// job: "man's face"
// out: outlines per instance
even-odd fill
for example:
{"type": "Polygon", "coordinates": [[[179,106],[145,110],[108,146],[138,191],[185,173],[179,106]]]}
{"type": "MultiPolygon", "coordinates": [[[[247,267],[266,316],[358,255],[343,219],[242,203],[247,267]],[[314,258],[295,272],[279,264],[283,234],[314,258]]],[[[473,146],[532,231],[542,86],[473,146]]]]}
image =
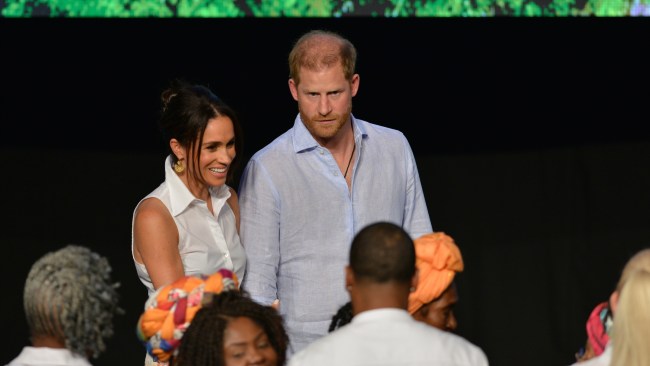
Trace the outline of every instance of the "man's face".
{"type": "Polygon", "coordinates": [[[359,82],[359,77],[356,73],[351,81],[345,80],[342,65],[338,64],[334,66],[316,71],[303,68],[300,71],[300,84],[296,85],[292,78],[289,82],[290,90],[294,99],[298,102],[298,106],[301,118],[305,126],[319,143],[325,146],[329,140],[334,139],[350,118],[352,107],[352,99],[357,93],[359,82]]]}

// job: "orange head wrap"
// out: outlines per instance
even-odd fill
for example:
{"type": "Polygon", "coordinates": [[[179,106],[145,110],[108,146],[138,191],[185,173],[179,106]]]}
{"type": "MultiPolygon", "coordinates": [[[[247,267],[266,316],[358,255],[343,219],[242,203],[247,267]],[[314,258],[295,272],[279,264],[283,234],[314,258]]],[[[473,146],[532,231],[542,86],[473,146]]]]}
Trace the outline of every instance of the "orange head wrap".
{"type": "Polygon", "coordinates": [[[180,344],[182,336],[196,313],[202,306],[205,298],[209,298],[208,293],[217,294],[223,291],[236,290],[238,286],[238,279],[234,273],[224,268],[211,275],[185,276],[166,286],[161,287],[149,297],[146,303],[144,312],[140,317],[137,324],[137,335],[155,361],[165,362],[169,360],[180,344]]]}
{"type": "Polygon", "coordinates": [[[451,237],[442,232],[426,234],[414,240],[416,255],[416,267],[418,271],[418,282],[416,290],[409,295],[408,304],[408,310],[410,314],[415,313],[419,308],[437,298],[447,289],[454,279],[456,272],[462,272],[464,268],[462,257],[459,249],[456,245],[451,237]]]}

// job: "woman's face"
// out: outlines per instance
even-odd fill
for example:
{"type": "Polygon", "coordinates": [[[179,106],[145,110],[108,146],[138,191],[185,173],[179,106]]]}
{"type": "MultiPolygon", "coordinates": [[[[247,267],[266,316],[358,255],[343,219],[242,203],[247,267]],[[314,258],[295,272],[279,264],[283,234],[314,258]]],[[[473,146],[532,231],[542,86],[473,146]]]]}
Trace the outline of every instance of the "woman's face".
{"type": "Polygon", "coordinates": [[[236,154],[235,147],[235,136],[233,124],[230,118],[226,116],[219,116],[210,120],[207,125],[199,148],[201,152],[200,160],[198,164],[200,171],[200,176],[204,179],[208,186],[219,186],[225,184],[228,170],[236,154]]]}
{"type": "Polygon", "coordinates": [[[454,314],[453,309],[458,300],[457,290],[454,281],[452,284],[436,299],[424,305],[413,314],[413,317],[418,320],[445,331],[454,331],[458,325],[454,314]]]}
{"type": "Polygon", "coordinates": [[[251,319],[247,317],[237,317],[230,321],[225,330],[224,337],[224,360],[226,366],[253,365],[257,365],[276,366],[278,357],[277,353],[270,343],[267,335],[263,329],[251,319]]]}

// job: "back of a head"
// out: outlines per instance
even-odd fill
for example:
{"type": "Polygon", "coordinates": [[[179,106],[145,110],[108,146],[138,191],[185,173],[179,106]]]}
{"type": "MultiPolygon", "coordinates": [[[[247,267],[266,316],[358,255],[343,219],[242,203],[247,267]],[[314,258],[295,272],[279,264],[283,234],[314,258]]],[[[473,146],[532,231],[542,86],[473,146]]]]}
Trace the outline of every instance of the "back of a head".
{"type": "Polygon", "coordinates": [[[84,357],[98,357],[106,348],[105,341],[113,335],[113,316],[122,312],[118,305],[117,283],[113,283],[110,278],[111,268],[107,259],[85,247],[73,245],[68,245],[62,249],[46,254],[33,264],[26,280],[24,291],[24,309],[31,334],[35,337],[52,337],[65,344],[66,348],[84,357]]]}
{"type": "Polygon", "coordinates": [[[286,352],[288,344],[288,337],[281,316],[274,308],[256,303],[244,293],[236,291],[228,291],[213,295],[209,303],[203,306],[197,313],[185,333],[177,356],[174,361],[174,366],[193,366],[197,365],[208,366],[224,365],[224,334],[229,322],[238,317],[245,317],[250,319],[264,330],[273,348],[277,354],[277,364],[282,366],[285,362],[286,352]]]}
{"type": "Polygon", "coordinates": [[[650,338],[650,271],[639,269],[629,272],[621,289],[613,324],[611,339],[613,343],[612,366],[643,366],[650,365],[650,348],[647,343],[650,338]]]}
{"type": "Polygon", "coordinates": [[[630,258],[627,262],[622,272],[616,287],[619,292],[622,287],[627,281],[628,277],[634,272],[638,270],[642,270],[650,272],[650,247],[639,251],[630,258]]]}
{"type": "Polygon", "coordinates": [[[350,41],[338,34],[330,31],[320,30],[313,30],[299,37],[289,55],[289,69],[290,73],[289,77],[295,81],[296,85],[300,84],[300,69],[303,68],[314,71],[325,69],[337,64],[341,64],[343,69],[346,80],[351,80],[355,72],[357,52],[355,47],[350,41]]]}
{"type": "Polygon", "coordinates": [[[386,222],[378,222],[367,226],[357,233],[352,242],[350,252],[349,265],[357,281],[366,281],[370,283],[384,283],[393,282],[405,284],[410,284],[415,272],[415,251],[413,241],[405,230],[394,224],[386,222]]]}

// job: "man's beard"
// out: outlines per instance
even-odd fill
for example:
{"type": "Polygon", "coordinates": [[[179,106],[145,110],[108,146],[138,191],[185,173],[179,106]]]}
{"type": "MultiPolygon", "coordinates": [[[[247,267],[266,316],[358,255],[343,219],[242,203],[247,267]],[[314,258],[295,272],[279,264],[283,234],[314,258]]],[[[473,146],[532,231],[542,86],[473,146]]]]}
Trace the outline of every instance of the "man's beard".
{"type": "Polygon", "coordinates": [[[308,117],[301,109],[300,116],[305,126],[314,137],[318,140],[330,140],[336,136],[350,118],[351,114],[351,103],[350,106],[346,112],[343,115],[331,114],[325,117],[319,115],[312,117],[308,117]],[[330,120],[333,118],[337,121],[335,124],[325,127],[319,125],[319,121],[326,120],[330,120]]]}

